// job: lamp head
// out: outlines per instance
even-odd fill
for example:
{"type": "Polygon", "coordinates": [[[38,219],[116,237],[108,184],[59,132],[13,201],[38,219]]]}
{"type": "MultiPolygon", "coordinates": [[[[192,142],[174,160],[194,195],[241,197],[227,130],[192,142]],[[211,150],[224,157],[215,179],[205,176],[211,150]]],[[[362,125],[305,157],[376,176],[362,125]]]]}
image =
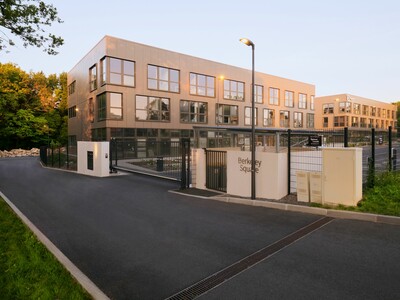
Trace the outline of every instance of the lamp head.
{"type": "Polygon", "coordinates": [[[254,47],[254,43],[250,40],[246,38],[241,38],[240,41],[241,42],[248,46],[250,46],[254,47]]]}

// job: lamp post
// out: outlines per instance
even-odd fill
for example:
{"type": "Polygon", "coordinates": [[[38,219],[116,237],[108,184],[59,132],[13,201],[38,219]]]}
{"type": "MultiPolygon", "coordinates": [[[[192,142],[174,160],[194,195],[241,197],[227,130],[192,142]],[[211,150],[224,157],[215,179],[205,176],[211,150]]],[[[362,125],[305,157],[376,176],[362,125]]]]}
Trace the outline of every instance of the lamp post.
{"type": "Polygon", "coordinates": [[[255,75],[255,69],[254,71],[255,61],[254,57],[255,49],[255,45],[253,42],[246,38],[241,38],[240,41],[246,45],[252,47],[252,84],[251,93],[252,97],[251,116],[251,199],[255,199],[256,197],[256,191],[255,176],[256,172],[255,167],[255,148],[256,144],[255,137],[255,97],[254,93],[255,85],[254,81],[255,75]]]}

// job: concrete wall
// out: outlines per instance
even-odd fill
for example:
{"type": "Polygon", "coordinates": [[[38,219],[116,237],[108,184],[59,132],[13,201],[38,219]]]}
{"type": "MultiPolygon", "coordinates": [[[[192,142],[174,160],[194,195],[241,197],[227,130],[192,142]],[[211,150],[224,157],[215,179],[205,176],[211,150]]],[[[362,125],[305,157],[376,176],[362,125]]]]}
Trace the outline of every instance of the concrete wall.
{"type": "MultiPolygon", "coordinates": [[[[281,153],[256,152],[256,197],[259,198],[273,199],[277,200],[287,195],[287,153],[281,153]]],[[[251,152],[243,151],[229,151],[227,154],[227,193],[230,194],[245,197],[251,197],[251,152]]]]}
{"type": "Polygon", "coordinates": [[[109,142],[78,142],[78,166],[77,171],[78,173],[93,176],[102,177],[109,176],[109,142]],[[93,170],[88,169],[88,151],[93,152],[93,170]]]}

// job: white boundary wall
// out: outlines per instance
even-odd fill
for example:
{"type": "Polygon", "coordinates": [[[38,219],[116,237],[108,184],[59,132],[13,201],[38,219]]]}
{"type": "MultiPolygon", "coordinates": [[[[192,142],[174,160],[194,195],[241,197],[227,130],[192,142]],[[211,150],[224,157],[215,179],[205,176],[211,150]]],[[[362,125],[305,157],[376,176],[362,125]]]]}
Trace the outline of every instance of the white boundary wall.
{"type": "Polygon", "coordinates": [[[78,165],[77,172],[81,174],[99,177],[105,177],[110,175],[109,168],[109,142],[87,142],[79,141],[77,155],[78,153],[78,165]],[[93,152],[93,170],[88,169],[88,151],[93,152]]]}

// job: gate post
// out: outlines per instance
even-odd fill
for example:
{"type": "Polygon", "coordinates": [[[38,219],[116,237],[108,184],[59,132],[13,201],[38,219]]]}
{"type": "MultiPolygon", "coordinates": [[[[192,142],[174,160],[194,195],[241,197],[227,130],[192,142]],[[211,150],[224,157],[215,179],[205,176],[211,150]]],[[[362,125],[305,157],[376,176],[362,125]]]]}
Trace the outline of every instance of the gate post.
{"type": "Polygon", "coordinates": [[[392,157],[392,126],[389,126],[388,129],[389,129],[388,132],[388,138],[389,144],[388,146],[389,150],[388,155],[389,153],[389,171],[391,171],[393,170],[392,157]]]}
{"type": "Polygon", "coordinates": [[[345,127],[344,130],[344,147],[346,147],[347,149],[348,145],[348,127],[345,127]]]}
{"type": "Polygon", "coordinates": [[[287,183],[287,187],[288,189],[287,194],[290,194],[291,184],[290,179],[291,181],[291,129],[288,129],[287,134],[288,132],[288,150],[287,165],[288,163],[287,170],[287,176],[288,174],[287,183]]]}
{"type": "Polygon", "coordinates": [[[182,189],[186,189],[187,186],[186,181],[186,146],[185,139],[182,138],[181,141],[181,186],[180,188],[182,189]]]}

